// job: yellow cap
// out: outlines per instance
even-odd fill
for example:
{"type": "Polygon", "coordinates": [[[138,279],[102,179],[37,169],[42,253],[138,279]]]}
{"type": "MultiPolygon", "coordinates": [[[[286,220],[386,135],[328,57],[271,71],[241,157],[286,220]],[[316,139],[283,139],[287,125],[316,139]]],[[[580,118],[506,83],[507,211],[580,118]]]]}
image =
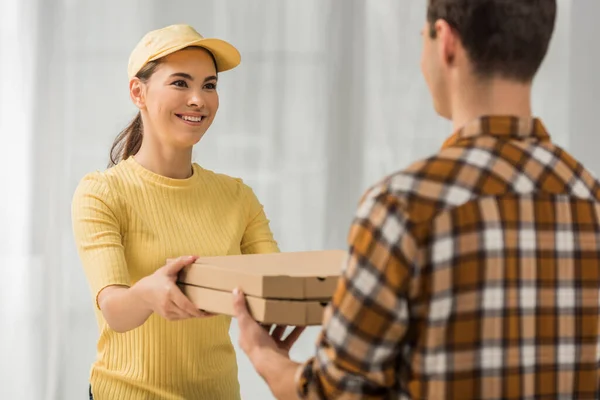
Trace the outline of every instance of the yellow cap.
{"type": "Polygon", "coordinates": [[[128,73],[129,79],[133,78],[148,62],[159,59],[184,48],[191,46],[201,47],[206,49],[212,53],[216,61],[217,72],[223,72],[234,68],[240,63],[241,59],[240,53],[235,47],[223,40],[211,38],[205,38],[189,25],[181,24],[169,26],[149,32],[144,36],[131,53],[128,66],[128,73]]]}

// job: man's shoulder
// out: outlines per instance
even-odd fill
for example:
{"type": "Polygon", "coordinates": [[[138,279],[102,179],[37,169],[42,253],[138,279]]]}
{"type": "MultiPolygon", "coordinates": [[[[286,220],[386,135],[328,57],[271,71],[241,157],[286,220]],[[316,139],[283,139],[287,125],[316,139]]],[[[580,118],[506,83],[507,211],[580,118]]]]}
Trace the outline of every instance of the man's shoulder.
{"type": "Polygon", "coordinates": [[[429,157],[416,161],[404,169],[395,172],[386,176],[368,189],[362,197],[361,202],[385,197],[391,199],[416,222],[432,219],[438,214],[450,208],[459,206],[473,199],[475,193],[469,182],[469,177],[473,177],[473,165],[464,162],[464,149],[450,148],[441,151],[429,157]]]}

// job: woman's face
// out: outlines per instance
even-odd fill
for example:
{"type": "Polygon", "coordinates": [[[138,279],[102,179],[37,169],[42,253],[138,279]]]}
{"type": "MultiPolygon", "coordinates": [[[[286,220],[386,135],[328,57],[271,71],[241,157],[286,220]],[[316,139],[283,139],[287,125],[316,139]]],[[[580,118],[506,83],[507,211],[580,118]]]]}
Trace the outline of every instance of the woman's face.
{"type": "Polygon", "coordinates": [[[142,112],[144,119],[144,135],[146,139],[150,136],[164,145],[177,148],[189,148],[196,144],[203,136],[212,123],[219,106],[219,99],[217,91],[217,75],[214,62],[210,54],[206,50],[199,48],[187,48],[164,57],[150,78],[144,84],[135,78],[130,85],[132,97],[142,112]]]}

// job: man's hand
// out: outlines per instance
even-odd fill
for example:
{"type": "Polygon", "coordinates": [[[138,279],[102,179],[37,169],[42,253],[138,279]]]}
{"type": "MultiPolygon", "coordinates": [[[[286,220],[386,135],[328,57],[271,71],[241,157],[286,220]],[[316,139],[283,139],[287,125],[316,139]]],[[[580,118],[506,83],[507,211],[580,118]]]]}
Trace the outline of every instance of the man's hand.
{"type": "Polygon", "coordinates": [[[262,353],[260,352],[269,351],[277,352],[289,359],[289,351],[304,330],[304,327],[295,327],[284,340],[283,335],[287,326],[275,326],[270,335],[269,332],[272,327],[259,324],[251,316],[247,308],[244,295],[241,291],[236,289],[233,293],[234,297],[234,314],[238,321],[240,335],[239,340],[239,344],[242,349],[248,356],[256,368],[262,353]]]}
{"type": "Polygon", "coordinates": [[[256,322],[248,311],[243,293],[236,289],[233,293],[234,314],[237,319],[239,328],[239,345],[247,355],[256,370],[269,386],[274,396],[279,400],[298,399],[295,384],[295,375],[300,365],[289,359],[289,350],[304,330],[304,327],[297,327],[284,339],[282,339],[286,326],[277,326],[269,336],[269,326],[264,326],[256,322]]]}

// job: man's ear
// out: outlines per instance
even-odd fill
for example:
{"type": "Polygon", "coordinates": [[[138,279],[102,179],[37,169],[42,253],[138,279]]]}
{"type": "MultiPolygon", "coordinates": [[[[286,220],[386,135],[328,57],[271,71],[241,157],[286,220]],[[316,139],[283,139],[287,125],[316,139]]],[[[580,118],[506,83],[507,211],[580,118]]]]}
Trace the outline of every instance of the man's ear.
{"type": "Polygon", "coordinates": [[[434,27],[437,39],[439,43],[438,48],[440,52],[440,57],[443,62],[449,66],[453,65],[458,48],[458,36],[455,30],[454,31],[447,21],[440,19],[435,22],[434,27]]]}
{"type": "Polygon", "coordinates": [[[145,102],[146,86],[139,78],[135,77],[131,79],[129,85],[130,93],[130,97],[134,104],[140,109],[145,109],[145,102]]]}

